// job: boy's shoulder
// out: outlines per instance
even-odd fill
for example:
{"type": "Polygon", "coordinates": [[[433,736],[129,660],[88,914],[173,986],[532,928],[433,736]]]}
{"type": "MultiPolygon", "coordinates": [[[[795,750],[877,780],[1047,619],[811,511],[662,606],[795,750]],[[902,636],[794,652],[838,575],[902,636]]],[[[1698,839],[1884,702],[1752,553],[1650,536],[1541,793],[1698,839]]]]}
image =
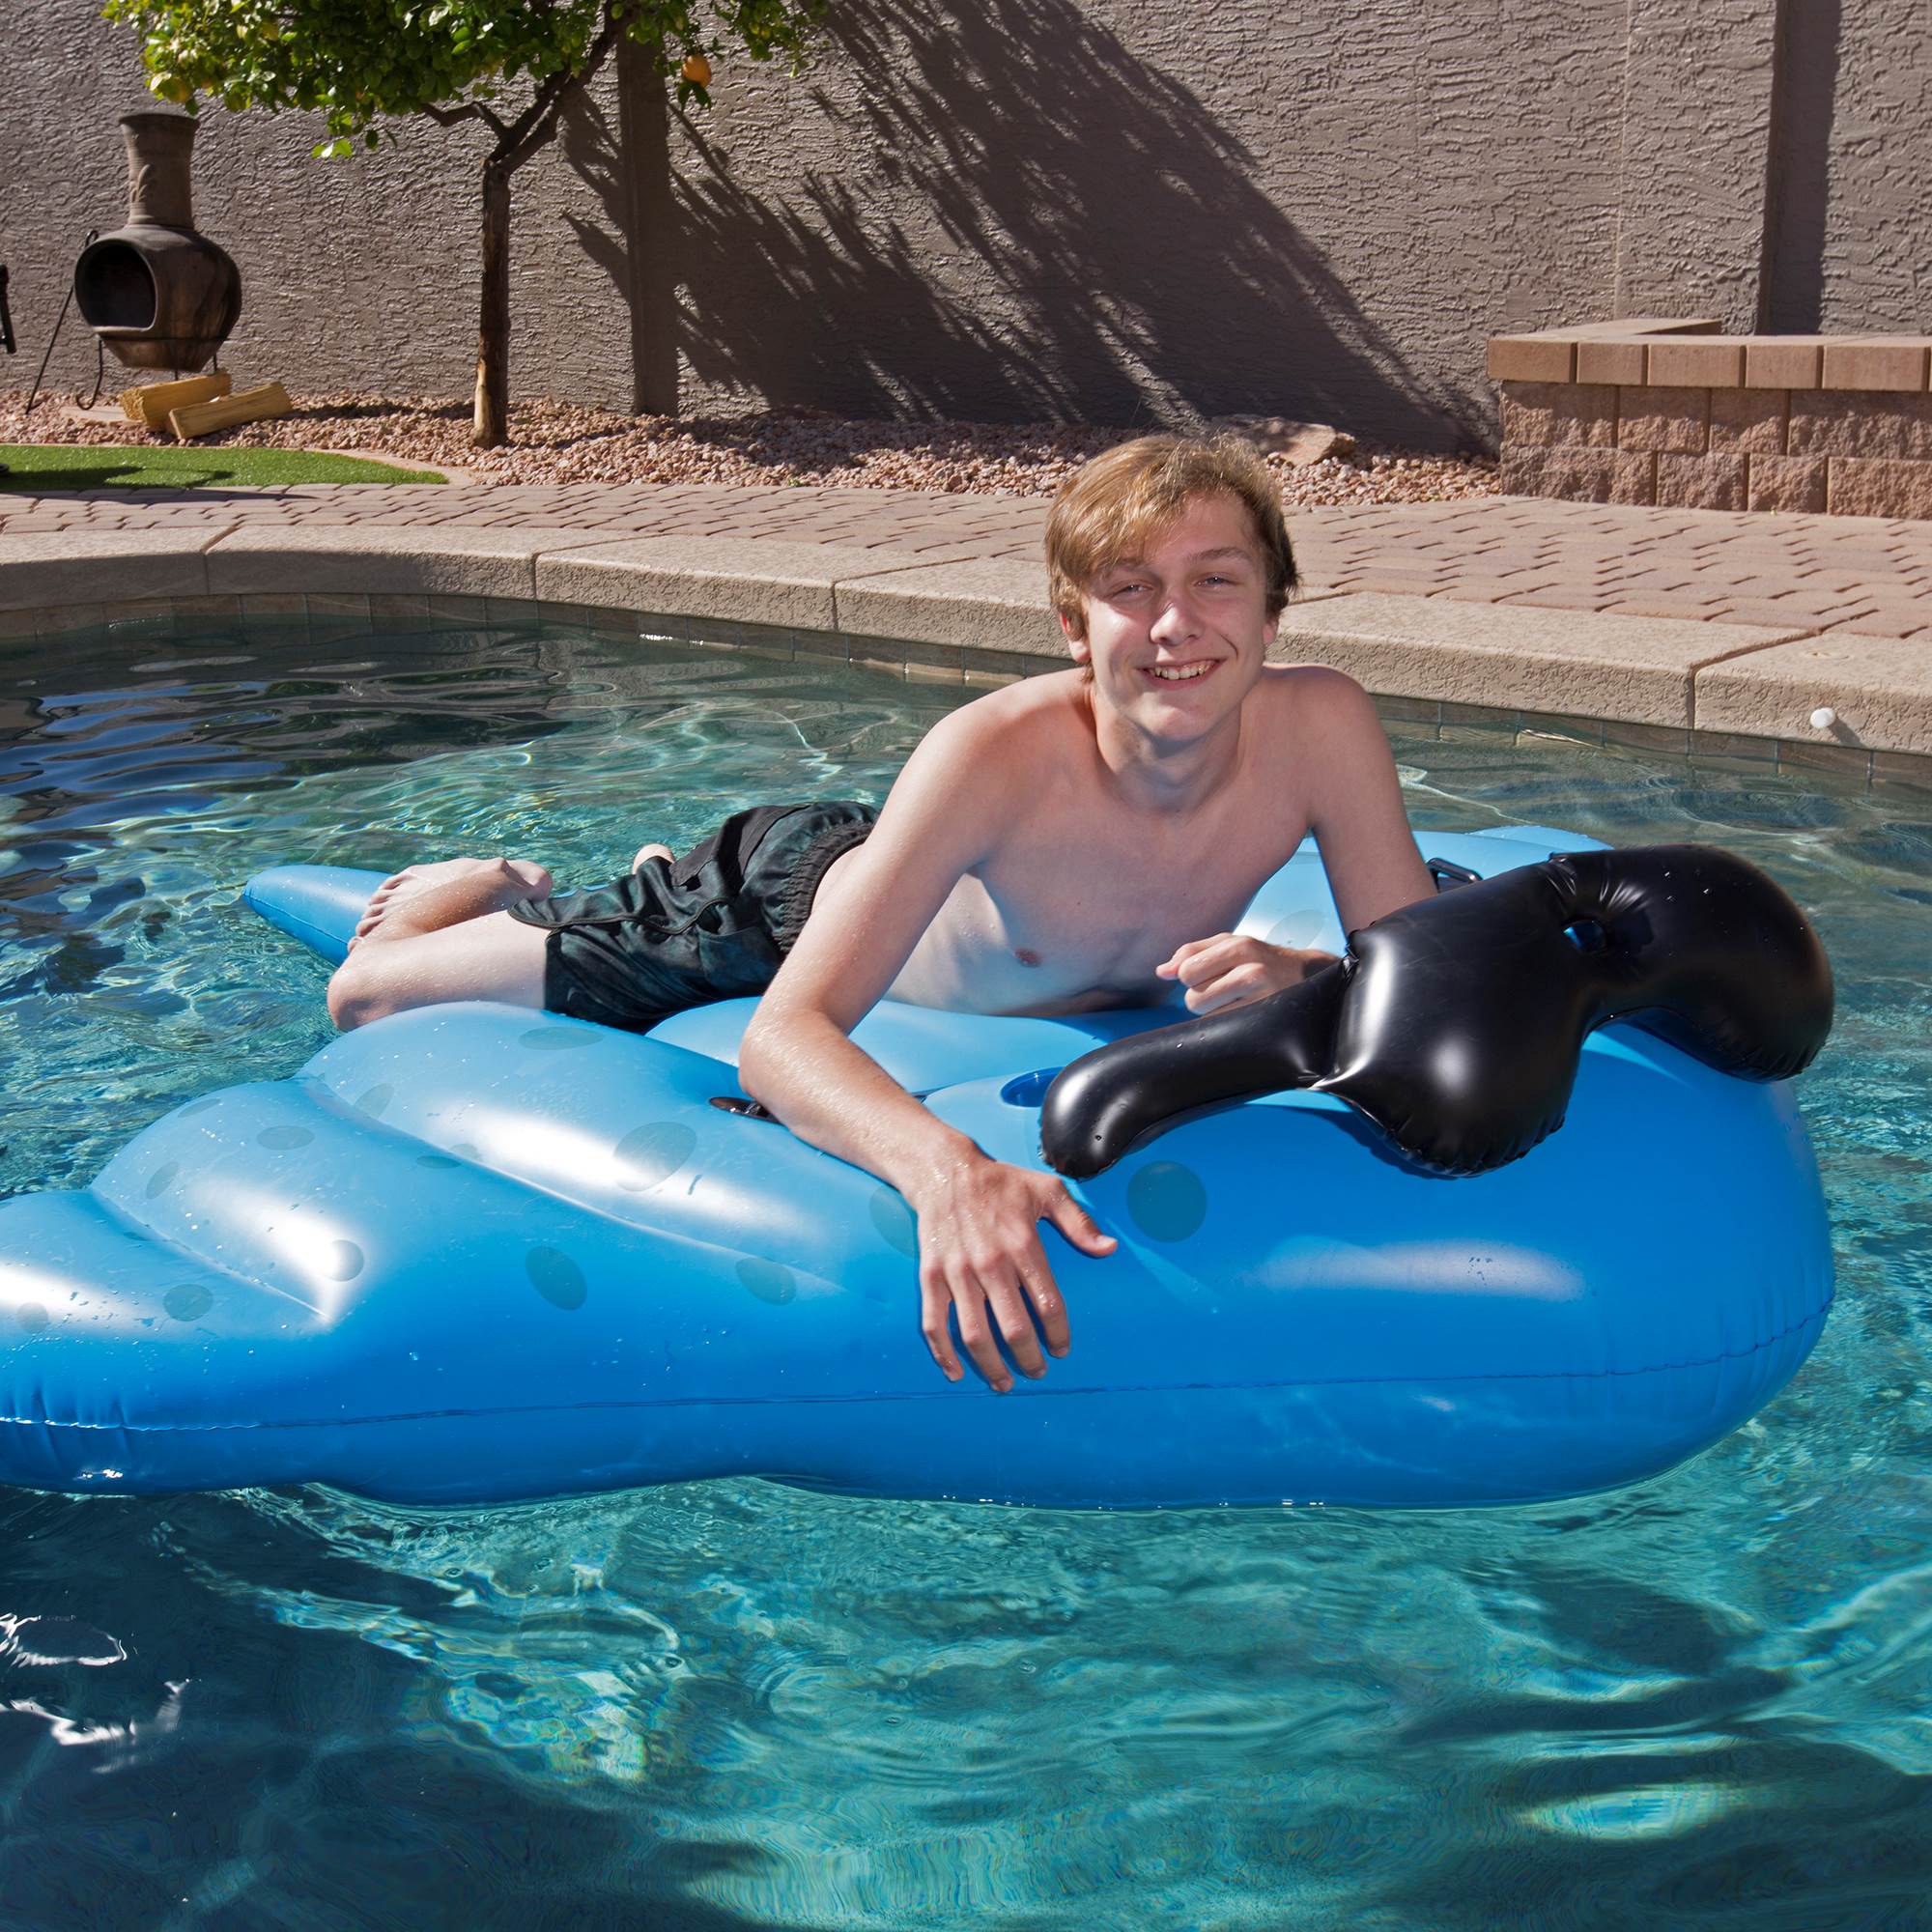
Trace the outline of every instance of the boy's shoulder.
{"type": "Polygon", "coordinates": [[[1260,766],[1278,779],[1289,779],[1302,795],[1350,793],[1390,759],[1387,737],[1372,698],[1355,678],[1332,667],[1311,664],[1267,666],[1249,699],[1260,766]]]}
{"type": "Polygon", "coordinates": [[[1304,662],[1273,662],[1264,666],[1257,687],[1260,692],[1277,696],[1292,695],[1305,701],[1332,701],[1346,698],[1349,694],[1362,695],[1362,686],[1348,673],[1329,666],[1304,662]]]}
{"type": "Polygon", "coordinates": [[[1331,665],[1264,665],[1247,702],[1265,724],[1268,739],[1286,755],[1300,757],[1311,744],[1329,744],[1338,740],[1351,743],[1367,734],[1381,737],[1381,724],[1376,716],[1376,702],[1346,670],[1335,670],[1331,665]]]}
{"type": "Polygon", "coordinates": [[[1077,700],[1082,687],[1076,670],[1068,668],[1026,675],[977,696],[948,715],[933,730],[943,730],[960,740],[999,741],[1016,732],[1070,725],[1078,715],[1077,700]]]}
{"type": "Polygon", "coordinates": [[[1011,803],[1018,775],[1049,771],[1061,759],[1065,741],[1079,730],[1078,678],[1070,671],[1036,674],[979,696],[940,718],[923,735],[894,787],[895,794],[947,797],[961,803],[971,798],[985,807],[997,799],[1011,803]]]}
{"type": "Polygon", "coordinates": [[[1310,663],[1265,665],[1251,696],[1264,706],[1324,729],[1375,722],[1374,704],[1362,685],[1351,675],[1332,667],[1310,663]]]}

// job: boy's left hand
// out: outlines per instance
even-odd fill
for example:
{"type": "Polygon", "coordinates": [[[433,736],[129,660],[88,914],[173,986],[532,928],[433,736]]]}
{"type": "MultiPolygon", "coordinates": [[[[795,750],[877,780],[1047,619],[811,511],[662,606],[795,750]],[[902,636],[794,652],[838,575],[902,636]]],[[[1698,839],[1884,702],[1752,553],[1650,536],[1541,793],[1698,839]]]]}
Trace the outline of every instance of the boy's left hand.
{"type": "Polygon", "coordinates": [[[1322,951],[1278,947],[1250,936],[1226,933],[1183,944],[1155,970],[1158,977],[1181,981],[1188,1009],[1199,1016],[1252,1003],[1297,983],[1335,961],[1336,955],[1322,951]]]}

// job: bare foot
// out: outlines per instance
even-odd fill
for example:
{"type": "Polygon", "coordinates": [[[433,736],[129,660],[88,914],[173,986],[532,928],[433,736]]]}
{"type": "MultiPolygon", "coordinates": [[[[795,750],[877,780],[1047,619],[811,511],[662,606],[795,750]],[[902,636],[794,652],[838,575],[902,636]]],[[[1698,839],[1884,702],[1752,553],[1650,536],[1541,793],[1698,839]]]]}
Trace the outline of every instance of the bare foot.
{"type": "Polygon", "coordinates": [[[554,882],[548,869],[532,862],[460,858],[455,860],[412,866],[385,879],[376,890],[349,943],[350,950],[373,936],[393,937],[410,936],[550,894],[554,882]]]}
{"type": "Polygon", "coordinates": [[[635,872],[639,869],[650,860],[661,859],[669,864],[675,856],[668,846],[657,842],[648,842],[639,848],[634,858],[631,869],[635,872]]]}

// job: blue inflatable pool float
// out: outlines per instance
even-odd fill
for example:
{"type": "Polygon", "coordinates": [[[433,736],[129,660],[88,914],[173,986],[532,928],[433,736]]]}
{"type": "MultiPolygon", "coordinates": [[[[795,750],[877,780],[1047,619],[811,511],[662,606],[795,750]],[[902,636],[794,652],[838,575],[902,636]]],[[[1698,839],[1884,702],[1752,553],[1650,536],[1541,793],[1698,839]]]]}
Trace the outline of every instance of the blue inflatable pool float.
{"type": "MultiPolygon", "coordinates": [[[[1004,1398],[938,1376],[919,1336],[913,1217],[897,1194],[766,1122],[728,1110],[744,1001],[686,1012],[644,1038],[511,1007],[460,1004],[398,1015],[334,1040],[295,1076],[198,1097],[138,1134],[89,1188],[0,1203],[0,1482],[76,1492],[151,1492],[317,1481],[401,1502],[473,1503],[753,1472],[856,1493],[1128,1507],[1205,1503],[1490,1504],[1575,1495],[1658,1473],[1723,1436],[1791,1378],[1819,1334],[1833,1292],[1828,1231],[1811,1153],[1789,1089],[1723,1077],[1648,1035],[1612,1025],[1587,1040],[1565,1127],[1510,1167],[1454,1181],[1417,1172],[1335,1098],[1284,1092],[1187,1121],[1074,1189],[1121,1249],[1092,1261],[1044,1231],[1073,1321],[1073,1353],[1004,1398]]],[[[904,1084],[994,1156],[1038,1166],[1038,1104],[1053,1071],[1102,1041],[1176,1019],[1174,1009],[1054,1020],[970,1018],[884,1004],[855,1037],[904,1084]]],[[[251,883],[249,903],[326,956],[338,957],[377,874],[286,867],[251,883]]],[[[1260,893],[1243,927],[1282,943],[1341,947],[1332,902],[1311,846],[1260,893]]],[[[1592,842],[1544,828],[1422,837],[1421,848],[1485,876],[1592,842]]]]}

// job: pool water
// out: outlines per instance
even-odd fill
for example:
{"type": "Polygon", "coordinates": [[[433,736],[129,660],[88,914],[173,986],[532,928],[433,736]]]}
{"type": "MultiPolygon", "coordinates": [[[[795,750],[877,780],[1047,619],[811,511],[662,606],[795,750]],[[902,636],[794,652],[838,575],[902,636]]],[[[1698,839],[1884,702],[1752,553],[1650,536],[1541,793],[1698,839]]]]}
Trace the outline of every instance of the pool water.
{"type": "MultiPolygon", "coordinates": [[[[1395,729],[1413,817],[1424,827],[1547,822],[1624,842],[1700,838],[1764,864],[1814,915],[1839,975],[1838,1029],[1802,1089],[1836,1225],[1839,1299],[1814,1358],[1766,1413],[1685,1469],[1585,1502],[1483,1513],[1380,1514],[1319,1508],[1099,1516],[850,1500],[739,1481],[469,1513],[392,1510],[319,1490],[152,1500],[0,1494],[0,1927],[1892,1927],[1932,1925],[1932,796],[1500,736],[1410,740],[1395,729]]],[[[312,641],[301,629],[167,637],[122,630],[0,659],[0,1192],[83,1182],[147,1121],[210,1087],[290,1073],[327,1037],[321,965],[244,912],[240,882],[274,859],[387,863],[462,851],[543,857],[569,882],[617,870],[646,837],[686,842],[741,801],[818,794],[880,795],[921,732],[966,694],[826,664],[632,643],[535,627],[312,641]]]]}

